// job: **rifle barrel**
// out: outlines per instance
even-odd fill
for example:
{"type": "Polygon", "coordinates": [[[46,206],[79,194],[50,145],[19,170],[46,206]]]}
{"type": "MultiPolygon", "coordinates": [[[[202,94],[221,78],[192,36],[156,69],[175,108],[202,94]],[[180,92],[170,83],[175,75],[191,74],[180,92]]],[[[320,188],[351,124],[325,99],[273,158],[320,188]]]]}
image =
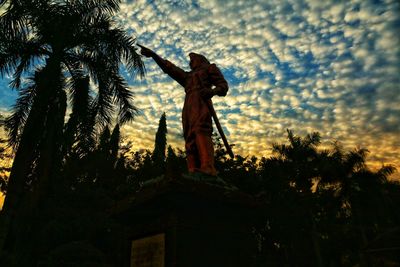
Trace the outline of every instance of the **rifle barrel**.
{"type": "Polygon", "coordinates": [[[227,152],[232,159],[234,158],[234,155],[232,150],[228,143],[227,139],[224,133],[218,118],[215,111],[214,107],[213,107],[211,99],[208,100],[210,101],[205,101],[212,116],[217,128],[220,135],[222,139],[227,152]]]}

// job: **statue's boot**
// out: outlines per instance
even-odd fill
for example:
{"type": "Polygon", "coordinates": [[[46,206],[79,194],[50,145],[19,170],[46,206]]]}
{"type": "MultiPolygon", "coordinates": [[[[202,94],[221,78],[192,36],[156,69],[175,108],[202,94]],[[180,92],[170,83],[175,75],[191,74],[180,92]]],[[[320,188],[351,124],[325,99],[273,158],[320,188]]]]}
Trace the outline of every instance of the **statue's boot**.
{"type": "Polygon", "coordinates": [[[217,175],[217,172],[214,166],[214,149],[212,141],[211,136],[201,134],[197,134],[199,135],[196,135],[196,144],[199,155],[200,163],[200,167],[199,171],[203,173],[208,175],[215,176],[217,175]]]}

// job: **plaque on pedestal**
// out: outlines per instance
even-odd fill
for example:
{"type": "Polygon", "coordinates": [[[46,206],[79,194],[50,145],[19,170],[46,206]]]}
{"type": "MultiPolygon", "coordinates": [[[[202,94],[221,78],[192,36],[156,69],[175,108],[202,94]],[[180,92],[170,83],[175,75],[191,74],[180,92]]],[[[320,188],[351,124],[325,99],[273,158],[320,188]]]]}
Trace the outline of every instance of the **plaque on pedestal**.
{"type": "Polygon", "coordinates": [[[165,267],[164,261],[165,253],[165,233],[155,235],[149,236],[138,239],[132,241],[131,254],[131,267],[165,267]]]}

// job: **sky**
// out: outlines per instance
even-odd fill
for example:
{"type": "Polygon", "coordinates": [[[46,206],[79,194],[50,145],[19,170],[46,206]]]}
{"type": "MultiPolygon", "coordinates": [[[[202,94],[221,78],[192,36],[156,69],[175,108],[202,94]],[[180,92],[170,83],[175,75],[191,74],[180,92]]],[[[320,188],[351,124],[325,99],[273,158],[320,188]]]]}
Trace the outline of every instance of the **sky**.
{"type": "MultiPolygon", "coordinates": [[[[305,0],[245,0],[241,1],[213,0],[179,0],[159,1],[141,0],[123,2],[120,12],[116,16],[116,22],[138,41],[185,70],[189,70],[188,57],[189,52],[201,53],[219,67],[230,85],[227,97],[213,97],[214,105],[229,142],[235,144],[234,152],[243,155],[270,156],[272,143],[286,141],[286,129],[292,129],[295,134],[302,135],[316,131],[322,135],[322,148],[337,140],[347,149],[362,147],[370,149],[368,160],[370,168],[377,168],[384,164],[393,164],[400,170],[400,34],[400,1],[358,0],[337,1],[305,0]]],[[[132,140],[134,149],[152,149],[160,115],[166,111],[168,130],[168,143],[174,147],[184,148],[181,123],[181,112],[185,96],[183,88],[162,72],[151,59],[143,58],[147,69],[146,79],[139,79],[122,70],[135,96],[134,103],[141,111],[134,121],[124,125],[122,132],[126,141],[132,140]]],[[[16,93],[7,87],[7,78],[0,81],[0,110],[6,114],[15,100],[16,93]]],[[[393,176],[400,178],[399,172],[393,176]]]]}

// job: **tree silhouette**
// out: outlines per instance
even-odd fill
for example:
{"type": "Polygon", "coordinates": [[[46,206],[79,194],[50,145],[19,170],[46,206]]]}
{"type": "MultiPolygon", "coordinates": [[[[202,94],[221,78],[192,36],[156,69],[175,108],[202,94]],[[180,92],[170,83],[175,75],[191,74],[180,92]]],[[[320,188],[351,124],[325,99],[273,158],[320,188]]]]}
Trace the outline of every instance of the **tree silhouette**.
{"type": "Polygon", "coordinates": [[[64,131],[63,154],[64,156],[68,156],[72,148],[82,156],[87,155],[94,146],[94,129],[95,125],[94,100],[91,95],[89,83],[90,81],[88,76],[84,76],[72,80],[71,83],[72,94],[73,94],[71,103],[72,111],[64,131]]]}
{"type": "MultiPolygon", "coordinates": [[[[316,132],[303,137],[297,136],[289,130],[287,142],[273,145],[273,155],[259,160],[255,157],[236,155],[234,159],[227,158],[219,138],[215,136],[216,148],[216,163],[221,177],[255,198],[262,203],[262,211],[259,215],[259,221],[253,226],[258,242],[258,250],[253,252],[260,266],[352,266],[373,263],[374,259],[364,251],[370,242],[395,228],[400,222],[400,184],[387,179],[396,170],[388,164],[375,172],[367,168],[367,149],[357,149],[346,151],[336,142],[331,149],[319,150],[320,136],[316,132]]],[[[19,246],[13,254],[14,260],[10,260],[3,266],[10,266],[13,261],[22,266],[29,266],[36,263],[51,265],[68,262],[112,266],[121,255],[121,251],[114,244],[125,238],[124,227],[108,215],[115,204],[133,198],[146,180],[156,178],[159,174],[155,169],[154,154],[147,150],[131,152],[131,144],[121,145],[121,134],[118,123],[111,132],[107,126],[93,139],[94,144],[86,154],[74,146],[63,160],[55,194],[44,203],[36,216],[26,217],[24,222],[29,224],[31,233],[26,229],[16,236],[19,246]]],[[[178,179],[186,169],[184,152],[168,146],[166,159],[166,173],[178,179]]],[[[0,259],[8,259],[2,254],[0,259]]]]}
{"type": "Polygon", "coordinates": [[[265,237],[264,242],[266,258],[275,259],[278,265],[287,264],[291,266],[310,266],[310,259],[314,259],[313,265],[351,266],[363,260],[360,256],[360,250],[380,233],[394,226],[398,220],[399,209],[393,206],[396,200],[386,189],[395,183],[388,181],[388,176],[392,174],[395,170],[393,166],[387,165],[376,171],[372,171],[367,168],[366,161],[367,149],[357,149],[346,152],[335,142],[332,149],[318,150],[318,146],[320,138],[318,133],[309,134],[305,137],[295,136],[292,131],[288,131],[288,144],[273,144],[274,156],[262,159],[257,173],[261,176],[259,187],[261,192],[256,194],[266,203],[267,227],[259,230],[265,237]]]}
{"type": "MultiPolygon", "coordinates": [[[[0,41],[0,74],[13,74],[11,86],[20,91],[20,97],[14,108],[14,112],[6,121],[10,142],[17,148],[10,176],[7,194],[3,209],[3,229],[7,229],[19,209],[27,178],[35,182],[35,200],[29,202],[32,207],[38,204],[45,196],[51,188],[52,178],[60,166],[63,128],[68,92],[73,100],[73,106],[77,106],[80,97],[88,91],[81,88],[88,76],[94,81],[98,88],[98,94],[90,104],[90,120],[75,108],[69,128],[69,132],[93,130],[93,120],[105,126],[111,122],[115,102],[119,106],[118,117],[119,122],[123,123],[132,119],[136,111],[131,101],[132,94],[129,90],[126,83],[119,73],[120,62],[124,62],[129,71],[134,74],[144,74],[144,67],[134,47],[134,40],[114,25],[111,17],[118,9],[120,1],[114,0],[70,1],[30,0],[24,1],[10,0],[6,12],[0,18],[0,35],[4,37],[0,41]],[[21,76],[36,66],[36,70],[30,85],[21,89],[21,76]]],[[[0,237],[0,241],[4,241],[4,233],[0,237]]]]}
{"type": "Polygon", "coordinates": [[[152,158],[156,168],[159,170],[160,174],[164,173],[165,169],[165,163],[167,143],[167,137],[166,139],[167,131],[166,116],[165,111],[160,118],[158,128],[155,137],[155,142],[154,149],[152,154],[152,158]]]}
{"type": "MultiPolygon", "coordinates": [[[[365,149],[352,150],[347,152],[339,149],[337,143],[332,149],[318,150],[319,134],[310,134],[303,137],[296,136],[293,132],[288,131],[288,143],[273,145],[274,155],[268,158],[243,157],[237,154],[233,160],[224,156],[222,145],[215,136],[218,171],[220,176],[256,198],[263,203],[264,214],[260,215],[261,220],[256,226],[255,232],[259,238],[260,250],[256,253],[260,266],[307,266],[311,265],[353,266],[362,260],[360,252],[364,245],[361,234],[363,230],[368,241],[398,224],[398,185],[386,179],[395,170],[388,166],[375,172],[367,169],[365,163],[365,149]],[[346,186],[341,186],[342,179],[348,179],[358,186],[352,185],[350,195],[357,205],[351,204],[345,196],[346,186]]],[[[124,193],[118,195],[107,193],[113,198],[133,195],[140,187],[140,183],[149,179],[155,178],[153,155],[150,151],[143,151],[132,152],[132,158],[126,158],[125,177],[121,180],[119,188],[125,188],[124,193]]],[[[177,178],[185,169],[184,153],[169,146],[166,159],[167,173],[177,178]]]]}
{"type": "Polygon", "coordinates": [[[340,212],[344,217],[348,218],[348,225],[352,231],[348,234],[352,235],[353,243],[357,244],[352,248],[348,248],[355,254],[359,252],[354,247],[365,247],[372,238],[398,220],[396,214],[396,208],[393,207],[385,189],[389,183],[388,178],[396,169],[390,165],[384,166],[376,171],[371,171],[366,164],[367,149],[355,149],[346,153],[338,144],[335,144],[331,152],[325,154],[322,160],[321,179],[318,185],[318,191],[324,188],[327,184],[334,185],[333,189],[340,203],[340,212]]]}

